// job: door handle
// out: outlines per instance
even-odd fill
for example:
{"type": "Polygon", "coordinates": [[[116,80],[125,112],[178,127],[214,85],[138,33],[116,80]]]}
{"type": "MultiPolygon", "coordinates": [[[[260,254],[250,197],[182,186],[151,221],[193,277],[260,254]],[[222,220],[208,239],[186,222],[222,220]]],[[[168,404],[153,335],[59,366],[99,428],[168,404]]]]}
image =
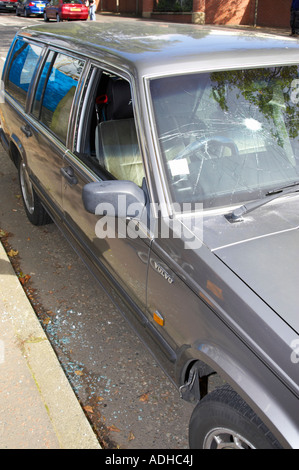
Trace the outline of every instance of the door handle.
{"type": "Polygon", "coordinates": [[[23,126],[21,126],[20,130],[24,133],[27,138],[31,137],[32,136],[32,132],[30,126],[27,124],[23,126]]]}
{"type": "Polygon", "coordinates": [[[74,171],[72,167],[68,166],[60,169],[60,172],[70,185],[76,185],[78,182],[78,180],[74,173],[74,171]]]}

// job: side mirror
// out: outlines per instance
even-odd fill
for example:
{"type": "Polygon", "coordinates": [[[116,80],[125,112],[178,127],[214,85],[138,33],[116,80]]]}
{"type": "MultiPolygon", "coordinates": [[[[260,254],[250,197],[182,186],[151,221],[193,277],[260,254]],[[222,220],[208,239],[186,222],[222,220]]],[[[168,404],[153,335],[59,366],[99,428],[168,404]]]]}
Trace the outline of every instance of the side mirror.
{"type": "Polygon", "coordinates": [[[146,199],[144,191],[134,183],[130,181],[109,180],[111,181],[94,182],[86,184],[83,188],[82,193],[82,197],[84,206],[87,211],[93,214],[124,218],[132,218],[141,216],[146,204],[146,199]]]}

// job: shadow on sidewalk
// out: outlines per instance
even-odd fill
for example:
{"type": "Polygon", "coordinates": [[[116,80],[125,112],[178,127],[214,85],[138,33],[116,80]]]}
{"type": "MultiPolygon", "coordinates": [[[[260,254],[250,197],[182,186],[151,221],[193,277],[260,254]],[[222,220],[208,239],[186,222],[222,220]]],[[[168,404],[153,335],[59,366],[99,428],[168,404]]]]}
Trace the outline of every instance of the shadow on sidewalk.
{"type": "MultiPolygon", "coordinates": [[[[8,261],[1,259],[0,260],[0,275],[15,275],[15,274],[12,269],[11,263],[8,261]]],[[[1,283],[0,285],[0,291],[1,289],[1,283]]]]}

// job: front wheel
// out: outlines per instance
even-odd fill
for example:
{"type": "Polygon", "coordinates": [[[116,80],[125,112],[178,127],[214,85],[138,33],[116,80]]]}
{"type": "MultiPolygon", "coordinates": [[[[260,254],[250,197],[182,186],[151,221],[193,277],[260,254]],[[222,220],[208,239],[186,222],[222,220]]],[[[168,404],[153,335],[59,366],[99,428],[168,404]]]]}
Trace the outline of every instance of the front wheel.
{"type": "Polygon", "coordinates": [[[46,22],[50,21],[49,20],[49,17],[48,19],[46,12],[44,11],[43,15],[45,23],[46,22]]]}
{"type": "Polygon", "coordinates": [[[19,180],[21,191],[23,201],[27,217],[32,224],[37,226],[44,225],[51,222],[51,218],[50,217],[43,207],[39,198],[33,188],[25,163],[20,158],[19,165],[19,180]]]}
{"type": "Polygon", "coordinates": [[[189,435],[189,443],[191,449],[276,449],[280,448],[279,443],[264,424],[257,416],[254,412],[233,389],[226,385],[215,390],[206,396],[195,408],[190,418],[189,435]]]}

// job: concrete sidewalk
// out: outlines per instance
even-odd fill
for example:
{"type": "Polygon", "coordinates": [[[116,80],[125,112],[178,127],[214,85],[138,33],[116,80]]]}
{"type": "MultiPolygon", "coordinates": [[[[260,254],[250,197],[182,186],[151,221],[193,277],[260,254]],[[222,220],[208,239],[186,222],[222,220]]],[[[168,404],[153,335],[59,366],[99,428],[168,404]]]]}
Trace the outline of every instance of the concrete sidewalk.
{"type": "Polygon", "coordinates": [[[0,449],[100,449],[101,447],[70,385],[18,279],[15,274],[3,246],[0,242],[0,449]]]}

